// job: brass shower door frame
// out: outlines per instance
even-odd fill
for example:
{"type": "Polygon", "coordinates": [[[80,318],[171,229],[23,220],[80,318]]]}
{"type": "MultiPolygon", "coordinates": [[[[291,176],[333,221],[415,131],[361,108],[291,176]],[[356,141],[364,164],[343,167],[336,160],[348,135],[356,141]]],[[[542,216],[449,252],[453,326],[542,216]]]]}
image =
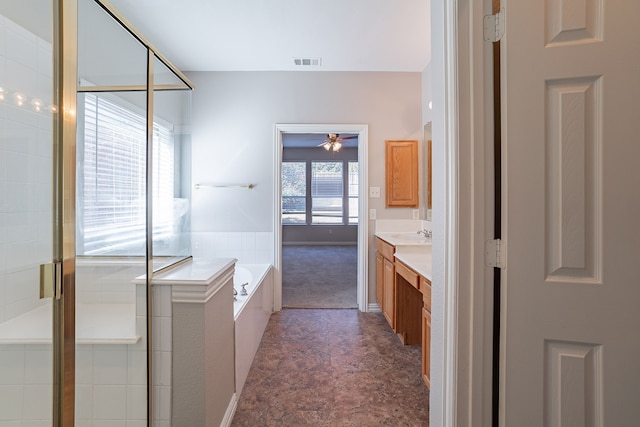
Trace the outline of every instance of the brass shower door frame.
{"type": "MultiPolygon", "coordinates": [[[[72,427],[75,422],[75,340],[76,212],[76,173],[77,93],[90,92],[147,91],[147,158],[152,160],[154,90],[193,90],[193,84],[172,64],[151,45],[136,29],[105,0],[93,0],[147,49],[147,86],[78,87],[78,0],[53,0],[53,103],[57,108],[57,113],[53,115],[53,243],[53,263],[59,266],[60,280],[53,297],[53,427],[72,427]],[[183,82],[185,86],[173,85],[153,85],[153,65],[156,57],[183,82]]],[[[148,159],[146,172],[147,198],[146,227],[147,329],[147,424],[152,424],[152,331],[151,279],[153,275],[152,214],[151,184],[152,180],[152,162],[148,159]]]]}

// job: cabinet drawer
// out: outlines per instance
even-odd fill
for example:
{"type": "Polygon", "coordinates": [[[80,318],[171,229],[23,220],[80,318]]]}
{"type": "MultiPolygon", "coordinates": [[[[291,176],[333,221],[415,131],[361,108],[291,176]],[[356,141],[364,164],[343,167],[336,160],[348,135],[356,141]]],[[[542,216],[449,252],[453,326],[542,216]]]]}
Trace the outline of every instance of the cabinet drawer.
{"type": "Polygon", "coordinates": [[[400,261],[396,261],[396,273],[400,275],[409,283],[416,289],[420,289],[419,275],[400,261]]]}
{"type": "Polygon", "coordinates": [[[427,279],[421,276],[420,278],[421,284],[420,283],[420,288],[423,294],[423,300],[424,306],[427,310],[431,311],[431,282],[427,279]]]}
{"type": "Polygon", "coordinates": [[[392,261],[394,260],[395,247],[381,239],[376,237],[376,250],[384,257],[392,261]]]}

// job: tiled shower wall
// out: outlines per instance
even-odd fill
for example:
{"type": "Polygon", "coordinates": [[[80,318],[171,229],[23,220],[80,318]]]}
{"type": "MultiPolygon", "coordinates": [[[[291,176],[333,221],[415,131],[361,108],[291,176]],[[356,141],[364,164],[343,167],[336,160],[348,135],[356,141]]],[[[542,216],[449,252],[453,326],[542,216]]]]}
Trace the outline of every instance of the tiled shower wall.
{"type": "Polygon", "coordinates": [[[0,322],[12,318],[41,304],[38,298],[39,264],[51,261],[52,241],[52,116],[47,108],[51,103],[52,83],[52,50],[51,45],[0,14],[0,322]]]}

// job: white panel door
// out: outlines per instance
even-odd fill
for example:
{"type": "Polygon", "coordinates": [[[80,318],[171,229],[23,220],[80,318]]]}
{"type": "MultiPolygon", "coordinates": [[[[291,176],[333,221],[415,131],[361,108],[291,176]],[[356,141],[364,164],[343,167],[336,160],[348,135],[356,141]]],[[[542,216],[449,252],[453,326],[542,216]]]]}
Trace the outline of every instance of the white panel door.
{"type": "Polygon", "coordinates": [[[636,0],[504,0],[507,28],[502,42],[503,138],[504,185],[503,236],[508,252],[503,278],[501,405],[501,426],[640,426],[640,3],[636,0]]]}

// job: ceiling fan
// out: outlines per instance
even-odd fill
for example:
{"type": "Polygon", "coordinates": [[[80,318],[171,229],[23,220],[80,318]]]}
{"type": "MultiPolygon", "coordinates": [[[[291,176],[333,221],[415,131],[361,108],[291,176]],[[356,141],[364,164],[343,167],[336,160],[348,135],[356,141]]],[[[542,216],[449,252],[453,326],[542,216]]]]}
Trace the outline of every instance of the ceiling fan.
{"type": "Polygon", "coordinates": [[[358,135],[349,136],[343,137],[339,137],[339,134],[335,133],[329,133],[326,140],[317,146],[322,146],[325,150],[330,151],[338,152],[342,147],[342,141],[352,139],[357,139],[358,135]]]}

